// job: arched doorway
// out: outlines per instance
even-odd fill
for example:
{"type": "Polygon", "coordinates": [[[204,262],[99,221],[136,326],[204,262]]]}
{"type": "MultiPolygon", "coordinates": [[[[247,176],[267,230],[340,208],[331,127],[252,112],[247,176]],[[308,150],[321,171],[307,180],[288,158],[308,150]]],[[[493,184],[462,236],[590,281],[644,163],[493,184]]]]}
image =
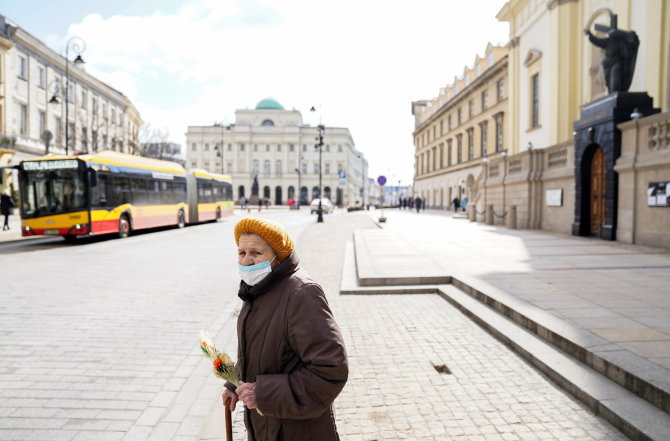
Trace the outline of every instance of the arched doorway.
{"type": "Polygon", "coordinates": [[[315,199],[319,198],[319,187],[315,186],[312,189],[312,200],[315,199]]]}
{"type": "Polygon", "coordinates": [[[600,237],[602,228],[604,224],[606,190],[605,181],[605,163],[603,150],[596,145],[593,151],[588,169],[589,175],[585,181],[588,185],[588,189],[585,195],[589,203],[587,214],[589,218],[589,235],[597,237],[600,237]]]}
{"type": "Polygon", "coordinates": [[[263,197],[269,199],[271,196],[271,191],[269,186],[264,186],[263,191],[263,197]]]}
{"type": "Polygon", "coordinates": [[[300,205],[305,205],[309,204],[308,197],[308,189],[306,186],[302,186],[300,192],[300,205]]]}
{"type": "Polygon", "coordinates": [[[243,185],[239,185],[238,188],[238,199],[239,199],[245,196],[245,187],[243,185]]]}
{"type": "Polygon", "coordinates": [[[281,205],[283,204],[282,197],[282,190],[281,186],[276,186],[275,191],[275,205],[281,205]]]}
{"type": "Polygon", "coordinates": [[[343,189],[338,187],[336,190],[336,198],[335,205],[339,206],[339,207],[343,206],[343,189]]]}
{"type": "Polygon", "coordinates": [[[328,199],[331,199],[331,188],[329,186],[325,186],[327,187],[324,187],[324,197],[328,199]]]}
{"type": "Polygon", "coordinates": [[[295,189],[293,186],[289,186],[288,189],[287,195],[288,199],[295,199],[295,189]]]}

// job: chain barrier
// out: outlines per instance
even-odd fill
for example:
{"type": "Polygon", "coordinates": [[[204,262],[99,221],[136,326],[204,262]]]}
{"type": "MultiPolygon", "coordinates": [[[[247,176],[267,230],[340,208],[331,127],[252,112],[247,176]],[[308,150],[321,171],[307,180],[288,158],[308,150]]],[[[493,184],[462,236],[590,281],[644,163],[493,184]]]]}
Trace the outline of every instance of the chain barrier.
{"type": "Polygon", "coordinates": [[[505,211],[502,215],[498,215],[495,211],[496,210],[492,210],[494,216],[500,219],[504,219],[505,217],[508,213],[508,211],[505,211]]]}

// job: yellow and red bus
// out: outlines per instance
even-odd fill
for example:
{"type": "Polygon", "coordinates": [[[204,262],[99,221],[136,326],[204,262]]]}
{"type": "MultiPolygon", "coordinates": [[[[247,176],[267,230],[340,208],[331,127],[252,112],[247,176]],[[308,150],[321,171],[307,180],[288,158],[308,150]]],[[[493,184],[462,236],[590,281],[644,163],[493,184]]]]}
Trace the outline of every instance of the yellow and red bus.
{"type": "Polygon", "coordinates": [[[200,216],[197,211],[201,206],[207,210],[214,210],[214,220],[232,214],[232,186],[230,178],[220,175],[191,179],[196,173],[187,171],[178,163],[147,158],[110,151],[103,151],[98,153],[74,156],[52,155],[23,161],[18,165],[21,200],[22,235],[61,235],[68,241],[83,235],[115,234],[125,238],[133,230],[175,225],[181,228],[188,222],[199,222],[210,218],[206,215],[200,216]],[[189,182],[217,189],[216,196],[203,193],[206,203],[198,204],[198,191],[189,190],[189,182]]]}

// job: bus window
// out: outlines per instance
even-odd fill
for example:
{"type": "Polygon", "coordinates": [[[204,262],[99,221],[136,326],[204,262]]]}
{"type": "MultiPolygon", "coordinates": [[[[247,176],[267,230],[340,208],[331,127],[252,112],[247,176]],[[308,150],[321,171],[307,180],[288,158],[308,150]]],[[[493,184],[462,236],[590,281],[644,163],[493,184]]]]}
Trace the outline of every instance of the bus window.
{"type": "Polygon", "coordinates": [[[103,207],[107,206],[107,192],[108,176],[100,174],[98,174],[97,182],[97,186],[92,190],[92,195],[93,193],[91,204],[94,207],[103,207]]]}
{"type": "Polygon", "coordinates": [[[134,204],[147,204],[146,189],[146,183],[144,179],[138,178],[131,179],[132,193],[132,199],[134,204]]]}
{"type": "Polygon", "coordinates": [[[207,202],[213,202],[212,193],[212,186],[211,182],[208,182],[203,185],[204,193],[204,201],[207,202]]]}
{"type": "Polygon", "coordinates": [[[56,213],[86,209],[86,187],[78,170],[65,170],[37,171],[24,171],[21,175],[20,187],[22,192],[22,213],[23,217],[41,216],[56,213]]]}
{"type": "Polygon", "coordinates": [[[170,202],[170,196],[168,192],[168,186],[166,181],[160,181],[161,202],[161,203],[166,204],[170,202]]]}
{"type": "Polygon", "coordinates": [[[124,177],[113,177],[113,190],[117,199],[115,205],[120,205],[125,204],[130,202],[130,188],[129,179],[124,177]]]}

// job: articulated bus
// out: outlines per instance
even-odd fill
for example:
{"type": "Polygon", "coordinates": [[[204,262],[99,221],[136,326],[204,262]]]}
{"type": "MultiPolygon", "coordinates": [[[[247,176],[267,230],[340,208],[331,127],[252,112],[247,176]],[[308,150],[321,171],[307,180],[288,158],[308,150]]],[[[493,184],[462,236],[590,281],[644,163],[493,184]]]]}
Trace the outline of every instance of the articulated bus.
{"type": "Polygon", "coordinates": [[[22,235],[59,235],[70,241],[84,235],[116,234],[120,237],[126,237],[134,230],[174,225],[182,228],[188,223],[216,220],[232,214],[232,186],[230,177],[199,171],[187,171],[178,163],[147,158],[110,151],[103,151],[98,153],[75,156],[51,155],[36,159],[24,160],[18,165],[21,200],[22,235]]]}
{"type": "Polygon", "coordinates": [[[230,177],[212,173],[198,169],[192,169],[187,176],[187,181],[189,208],[189,222],[194,223],[214,220],[219,221],[223,217],[233,215],[232,186],[230,177]]]}

